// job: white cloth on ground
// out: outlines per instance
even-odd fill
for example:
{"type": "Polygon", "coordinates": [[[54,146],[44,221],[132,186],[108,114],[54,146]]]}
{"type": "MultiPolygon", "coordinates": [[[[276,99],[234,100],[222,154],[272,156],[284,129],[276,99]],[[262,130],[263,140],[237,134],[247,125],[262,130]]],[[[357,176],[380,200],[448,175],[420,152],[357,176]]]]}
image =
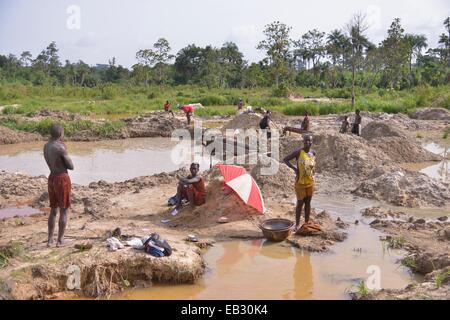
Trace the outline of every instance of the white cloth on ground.
{"type": "Polygon", "coordinates": [[[144,247],[142,240],[138,238],[133,238],[129,240],[124,243],[128,246],[130,246],[135,249],[142,250],[144,247]]]}
{"type": "Polygon", "coordinates": [[[124,245],[118,239],[114,237],[111,237],[106,240],[108,249],[111,251],[116,251],[116,250],[124,248],[124,245]]]}

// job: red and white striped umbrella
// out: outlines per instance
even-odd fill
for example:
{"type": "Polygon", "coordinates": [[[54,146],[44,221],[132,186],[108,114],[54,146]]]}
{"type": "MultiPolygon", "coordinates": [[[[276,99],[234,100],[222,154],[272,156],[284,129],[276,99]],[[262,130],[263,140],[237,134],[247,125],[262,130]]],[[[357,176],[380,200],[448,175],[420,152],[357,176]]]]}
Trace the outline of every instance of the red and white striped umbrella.
{"type": "Polygon", "coordinates": [[[254,208],[263,215],[265,211],[263,198],[259,187],[251,175],[247,172],[245,168],[239,166],[231,165],[216,165],[219,169],[225,180],[225,184],[235,191],[238,196],[248,205],[254,208]]]}

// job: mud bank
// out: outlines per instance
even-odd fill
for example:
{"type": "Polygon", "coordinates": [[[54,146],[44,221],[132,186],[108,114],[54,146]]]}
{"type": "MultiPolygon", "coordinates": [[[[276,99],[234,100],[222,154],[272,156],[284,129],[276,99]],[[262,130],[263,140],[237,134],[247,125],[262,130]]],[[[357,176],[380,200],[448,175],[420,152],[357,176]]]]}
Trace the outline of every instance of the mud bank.
{"type": "MultiPolygon", "coordinates": [[[[31,252],[27,253],[32,256],[26,267],[10,270],[10,277],[2,281],[2,288],[0,296],[5,299],[49,299],[75,297],[97,297],[108,296],[121,291],[128,287],[150,286],[155,283],[179,284],[184,283],[193,283],[204,273],[204,266],[199,249],[185,244],[172,241],[174,252],[171,256],[163,259],[155,258],[144,253],[130,248],[120,250],[116,252],[110,252],[101,247],[96,247],[87,252],[82,252],[72,248],[68,249],[53,250],[43,249],[37,257],[31,252]],[[78,274],[80,279],[78,284],[75,279],[78,274]],[[51,263],[46,262],[49,258],[51,263]]],[[[0,272],[4,274],[7,270],[0,272]]]]}
{"type": "Polygon", "coordinates": [[[18,115],[0,116],[0,121],[14,122],[27,130],[31,130],[36,132],[31,132],[12,130],[0,125],[0,144],[7,144],[41,140],[48,138],[41,135],[43,128],[37,124],[44,122],[43,126],[47,126],[47,121],[61,123],[65,126],[75,122],[79,124],[67,131],[64,138],[67,141],[88,141],[111,140],[144,137],[170,137],[173,130],[186,127],[185,118],[178,117],[173,117],[163,112],[154,112],[116,121],[97,120],[87,117],[65,111],[57,111],[44,110],[26,116],[18,115]]]}
{"type": "Polygon", "coordinates": [[[411,113],[411,118],[415,119],[426,120],[450,120],[450,111],[446,109],[442,108],[424,108],[418,110],[412,114],[411,113]]]}
{"type": "Polygon", "coordinates": [[[372,172],[371,178],[361,183],[352,193],[362,197],[384,201],[398,206],[413,207],[443,207],[450,205],[450,192],[449,185],[432,178],[423,173],[410,171],[396,168],[387,169],[380,166],[372,172]]]}
{"type": "Polygon", "coordinates": [[[0,127],[0,145],[5,144],[13,144],[23,142],[37,141],[43,139],[40,135],[32,133],[22,132],[14,130],[1,126],[0,127]]]}
{"type": "Polygon", "coordinates": [[[408,255],[401,260],[402,265],[407,266],[414,272],[424,275],[424,281],[420,283],[414,283],[401,290],[382,290],[377,292],[373,292],[366,296],[355,294],[352,296],[356,299],[448,299],[450,292],[450,223],[447,216],[432,220],[418,219],[399,211],[386,210],[378,207],[366,209],[363,213],[364,217],[376,217],[370,224],[372,228],[379,230],[388,235],[382,240],[388,248],[402,248],[408,252],[408,255]]]}

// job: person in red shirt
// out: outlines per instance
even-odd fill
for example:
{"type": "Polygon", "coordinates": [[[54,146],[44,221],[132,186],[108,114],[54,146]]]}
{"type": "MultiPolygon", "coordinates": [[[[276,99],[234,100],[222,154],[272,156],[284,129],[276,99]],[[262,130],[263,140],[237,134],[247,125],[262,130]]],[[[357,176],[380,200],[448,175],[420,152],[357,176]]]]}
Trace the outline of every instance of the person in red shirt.
{"type": "Polygon", "coordinates": [[[184,178],[180,178],[177,193],[177,203],[175,209],[179,210],[181,207],[182,199],[187,199],[192,207],[199,206],[205,203],[206,192],[204,180],[202,176],[198,174],[199,170],[199,163],[192,163],[190,166],[190,175],[184,178]]]}
{"type": "Polygon", "coordinates": [[[194,111],[194,107],[191,105],[182,105],[178,104],[177,108],[183,110],[185,112],[187,119],[188,126],[190,124],[192,115],[193,115],[194,111]]]}
{"type": "Polygon", "coordinates": [[[172,110],[171,111],[171,106],[169,102],[170,101],[166,101],[166,103],[164,105],[164,109],[166,113],[171,113],[174,118],[175,116],[172,110]]]}

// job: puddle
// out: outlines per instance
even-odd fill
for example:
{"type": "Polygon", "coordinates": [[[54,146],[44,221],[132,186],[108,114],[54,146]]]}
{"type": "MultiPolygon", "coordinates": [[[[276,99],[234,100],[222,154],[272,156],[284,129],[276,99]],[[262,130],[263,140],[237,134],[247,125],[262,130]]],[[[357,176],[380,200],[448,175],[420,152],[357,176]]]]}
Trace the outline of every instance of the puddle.
{"type": "Polygon", "coordinates": [[[373,202],[358,198],[349,202],[343,199],[331,200],[325,196],[317,196],[313,207],[327,210],[336,219],[338,215],[345,221],[353,221],[358,218],[362,223],[355,225],[351,225],[347,231],[349,235],[347,240],[332,247],[331,252],[325,254],[301,252],[285,243],[271,243],[261,240],[218,243],[204,254],[208,272],[195,285],[155,285],[150,288],[130,290],[112,298],[117,299],[254,299],[349,299],[347,292],[361,281],[369,278],[368,268],[375,266],[380,272],[381,288],[404,288],[414,279],[407,269],[396,263],[405,253],[399,250],[385,250],[379,238],[382,234],[371,228],[362,220],[359,212],[365,207],[372,206],[373,202]]]}
{"type": "Polygon", "coordinates": [[[17,216],[29,216],[42,213],[38,210],[29,206],[19,206],[21,207],[6,208],[0,209],[0,219],[7,218],[9,218],[17,216]]]}
{"type": "Polygon", "coordinates": [[[422,145],[423,148],[433,153],[444,157],[444,160],[437,163],[435,162],[411,163],[405,163],[400,165],[406,169],[423,173],[434,179],[438,180],[445,183],[450,182],[450,159],[448,159],[450,154],[449,151],[449,146],[439,143],[433,142],[429,142],[422,145]]]}
{"type": "MultiPolygon", "coordinates": [[[[134,178],[140,176],[150,175],[162,172],[171,172],[189,164],[191,159],[181,159],[181,164],[174,163],[171,159],[172,148],[178,144],[166,138],[143,138],[139,139],[133,139],[93,142],[66,142],[69,153],[74,163],[75,169],[70,175],[73,183],[86,185],[94,181],[104,180],[108,182],[116,182],[134,178]]],[[[44,159],[42,149],[45,142],[29,143],[2,146],[0,150],[0,169],[10,172],[22,172],[33,176],[48,175],[49,171],[44,159]]],[[[210,165],[210,157],[204,157],[199,161],[201,171],[209,169],[210,165]]]]}
{"type": "Polygon", "coordinates": [[[401,256],[396,252],[383,252],[381,244],[376,233],[356,227],[352,232],[354,237],[358,238],[358,248],[354,247],[352,243],[343,243],[336,246],[331,254],[318,254],[302,253],[297,249],[292,248],[286,243],[274,244],[261,240],[219,243],[205,253],[205,259],[208,270],[203,278],[193,285],[155,285],[151,288],[131,290],[119,295],[112,299],[136,299],[140,300],[161,299],[290,299],[298,300],[303,299],[349,299],[347,292],[361,281],[369,276],[367,270],[369,266],[378,266],[381,273],[381,288],[402,288],[411,282],[411,276],[405,269],[395,263],[401,256]],[[378,244],[372,248],[369,242],[378,244]]]}
{"type": "Polygon", "coordinates": [[[450,182],[450,160],[444,160],[438,163],[434,162],[414,163],[410,163],[402,164],[401,166],[406,169],[423,173],[432,178],[438,180],[442,182],[450,182]]]}
{"type": "Polygon", "coordinates": [[[422,145],[422,147],[430,152],[440,155],[445,157],[449,152],[449,147],[447,146],[445,146],[439,143],[434,142],[430,142],[422,145]]]}

